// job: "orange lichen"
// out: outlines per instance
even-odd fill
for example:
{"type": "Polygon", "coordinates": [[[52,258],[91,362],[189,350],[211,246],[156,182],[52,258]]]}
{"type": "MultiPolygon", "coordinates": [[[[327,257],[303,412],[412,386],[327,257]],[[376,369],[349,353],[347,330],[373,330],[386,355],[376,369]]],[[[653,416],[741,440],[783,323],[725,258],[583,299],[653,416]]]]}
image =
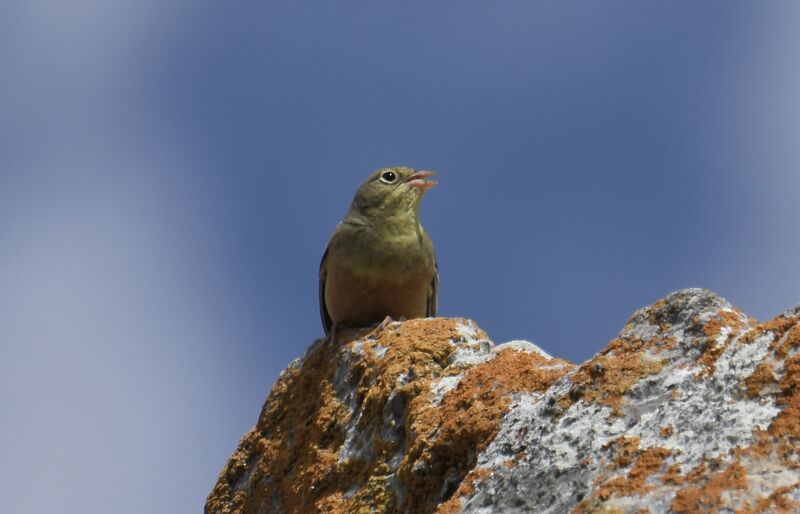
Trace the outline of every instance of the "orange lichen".
{"type": "MultiPolygon", "coordinates": [[[[660,299],[654,303],[654,304],[647,308],[648,315],[647,318],[650,323],[665,327],[660,329],[664,331],[668,330],[669,324],[662,319],[658,314],[668,305],[665,299],[660,299]]],[[[629,325],[633,320],[633,318],[627,320],[629,325]]]]}
{"type": "Polygon", "coordinates": [[[773,341],[770,348],[774,353],[777,358],[784,358],[792,347],[800,346],[800,328],[797,327],[800,320],[800,316],[788,317],[781,315],[772,320],[761,323],[755,324],[752,329],[742,336],[741,341],[744,344],[750,343],[760,336],[768,332],[773,333],[773,341]],[[787,335],[786,339],[783,338],[787,335]]]}
{"type": "Polygon", "coordinates": [[[744,382],[747,390],[747,394],[750,398],[754,398],[758,397],[763,389],[768,386],[775,383],[776,379],[773,366],[770,362],[763,362],[758,364],[751,375],[746,378],[744,382]]]}
{"type": "Polygon", "coordinates": [[[615,447],[616,451],[612,460],[612,464],[611,469],[617,469],[626,467],[630,465],[637,454],[640,442],[640,438],[635,436],[622,436],[605,447],[615,447]]]}
{"type": "MultiPolygon", "coordinates": [[[[359,512],[385,513],[399,511],[432,512],[458,488],[475,463],[476,456],[495,436],[509,405],[511,393],[544,391],[573,365],[534,353],[503,350],[486,362],[467,369],[448,368],[448,358],[454,349],[453,341],[469,346],[458,330],[458,320],[440,319],[412,320],[377,331],[340,331],[336,342],[318,342],[307,353],[303,360],[283,373],[274,386],[255,428],[245,435],[207,501],[206,512],[240,514],[265,510],[292,513],[321,512],[336,514],[359,512]],[[457,386],[444,395],[440,403],[433,406],[430,388],[432,380],[453,373],[463,374],[457,386]],[[348,426],[359,434],[366,448],[359,448],[358,457],[339,460],[348,426]],[[345,380],[348,397],[340,399],[337,389],[345,380]],[[347,359],[347,377],[340,376],[343,359],[347,359]],[[395,492],[398,482],[406,494],[398,499],[395,492]],[[351,406],[358,410],[357,424],[353,426],[351,406]],[[396,463],[398,456],[403,457],[398,470],[396,463]]],[[[470,480],[481,480],[482,474],[475,471],[470,480]]],[[[479,330],[475,337],[486,338],[479,330]]]]}
{"type": "Polygon", "coordinates": [[[702,330],[706,338],[702,353],[697,361],[704,369],[700,376],[709,375],[715,371],[716,362],[727,346],[744,325],[740,318],[741,313],[737,311],[720,311],[717,315],[703,324],[702,330]],[[720,341],[716,338],[727,328],[729,332],[726,341],[720,341]]]}
{"type": "Polygon", "coordinates": [[[594,402],[611,407],[613,415],[621,415],[624,402],[624,394],[643,377],[658,373],[663,367],[666,361],[646,359],[644,353],[651,346],[637,339],[613,339],[609,345],[594,358],[581,365],[573,377],[570,392],[560,399],[558,404],[564,410],[577,401],[594,402]]]}
{"type": "Polygon", "coordinates": [[[681,474],[681,466],[678,464],[673,464],[666,470],[662,477],[662,481],[666,484],[673,485],[677,485],[682,484],[684,480],[681,474]]]}
{"type": "MultiPolygon", "coordinates": [[[[739,344],[750,344],[767,333],[772,337],[768,353],[749,376],[742,381],[748,398],[757,398],[768,392],[780,411],[765,431],[755,431],[756,439],[752,445],[736,450],[737,460],[726,472],[714,475],[702,485],[687,487],[677,493],[673,507],[676,512],[716,512],[721,492],[728,489],[746,489],[745,471],[737,469],[741,457],[745,456],[751,460],[779,458],[787,468],[800,468],[800,451],[797,446],[800,441],[800,354],[792,354],[800,345],[800,320],[797,316],[791,317],[779,316],[773,320],[762,323],[753,323],[752,328],[739,338],[739,344]],[[776,367],[782,361],[782,373],[776,372],[776,367]]],[[[776,489],[770,496],[759,498],[755,503],[745,502],[747,506],[738,510],[741,514],[761,512],[796,512],[797,504],[786,495],[791,489],[776,489]]],[[[683,480],[691,485],[700,482],[694,477],[687,477],[683,480]]]]}
{"type": "Polygon", "coordinates": [[[607,447],[616,446],[616,451],[608,467],[609,471],[631,466],[626,476],[615,476],[609,479],[602,478],[596,483],[591,496],[578,504],[572,512],[576,514],[584,514],[596,512],[606,512],[602,504],[613,498],[633,496],[642,496],[655,487],[647,483],[649,478],[660,471],[666,458],[672,454],[667,448],[654,447],[639,450],[639,438],[622,436],[607,447]]]}
{"type": "Polygon", "coordinates": [[[780,392],[777,400],[782,409],[769,426],[766,433],[762,433],[762,442],[771,442],[777,445],[777,451],[785,465],[795,468],[800,468],[800,449],[797,444],[800,440],[800,353],[784,361],[784,377],[779,383],[780,392]]]}
{"type": "Polygon", "coordinates": [[[655,354],[659,354],[666,351],[674,349],[678,344],[677,338],[672,337],[668,337],[664,338],[655,338],[650,341],[649,346],[650,350],[655,354]]]}
{"type": "MultiPolygon", "coordinates": [[[[338,461],[350,415],[333,386],[337,363],[343,359],[342,349],[349,346],[326,341],[315,344],[298,366],[288,368],[275,384],[264,406],[256,427],[245,436],[208,499],[205,511],[239,513],[258,511],[264,505],[281,512],[294,513],[317,512],[344,513],[357,512],[363,508],[384,512],[393,509],[395,500],[389,486],[389,460],[402,442],[375,438],[371,460],[338,461]],[[240,483],[247,473],[251,484],[259,483],[258,487],[241,488],[240,483]],[[349,490],[359,490],[360,494],[344,494],[349,490]]],[[[427,390],[427,384],[445,365],[453,346],[447,341],[460,339],[455,319],[410,320],[394,330],[387,328],[363,340],[361,356],[354,359],[347,379],[355,391],[356,400],[363,410],[357,429],[363,433],[379,432],[384,422],[382,414],[390,394],[411,396],[427,390]],[[403,372],[415,378],[396,388],[397,379],[403,372]],[[379,347],[386,349],[380,360],[375,350],[379,347]]],[[[368,335],[369,330],[340,332],[338,342],[368,335]]]]}
{"type": "Polygon", "coordinates": [[[704,334],[708,337],[715,337],[721,333],[724,328],[729,328],[733,331],[739,330],[744,326],[741,320],[741,313],[737,311],[732,311],[724,310],[718,312],[716,316],[705,323],[702,328],[704,334]]]}
{"type": "Polygon", "coordinates": [[[663,462],[671,453],[667,448],[653,447],[640,451],[635,463],[629,472],[627,479],[614,493],[623,496],[628,496],[645,493],[653,487],[646,485],[647,479],[661,469],[663,462]]]}
{"type": "Polygon", "coordinates": [[[477,456],[495,436],[511,401],[508,394],[523,392],[542,392],[572,367],[564,361],[548,359],[537,353],[528,353],[507,349],[496,354],[495,358],[467,370],[455,389],[448,392],[437,407],[431,408],[429,399],[422,395],[411,402],[408,419],[412,436],[397,475],[400,483],[414,493],[406,496],[400,509],[406,512],[431,512],[440,501],[448,499],[473,465],[477,456]],[[444,482],[447,474],[455,476],[449,491],[444,482]]]}
{"type": "Polygon", "coordinates": [[[437,514],[455,514],[461,511],[461,498],[471,495],[474,491],[475,483],[484,480],[490,476],[491,471],[485,468],[478,468],[471,470],[466,476],[450,499],[439,505],[435,512],[437,514]]]}
{"type": "Polygon", "coordinates": [[[793,500],[787,496],[800,487],[800,481],[790,486],[779,488],[775,490],[768,496],[763,496],[757,499],[754,505],[747,501],[747,506],[736,511],[736,514],[790,514],[797,513],[800,508],[800,502],[793,500]]]}
{"type": "Polygon", "coordinates": [[[745,336],[751,341],[765,333],[772,333],[772,341],[769,347],[772,361],[765,359],[745,381],[748,393],[751,397],[759,395],[767,386],[774,386],[774,402],[781,409],[765,431],[756,431],[757,441],[743,451],[754,459],[775,455],[789,468],[800,468],[800,450],[797,445],[800,441],[800,353],[789,356],[792,351],[800,346],[800,316],[790,317],[779,316],[775,319],[758,325],[745,336]],[[778,377],[773,362],[777,363],[783,359],[782,377],[778,377]]]}
{"type": "Polygon", "coordinates": [[[637,459],[636,463],[629,473],[629,478],[634,481],[642,487],[644,486],[646,480],[652,475],[661,469],[664,460],[671,455],[671,451],[665,448],[657,447],[652,447],[642,451],[637,459]]]}
{"type": "MultiPolygon", "coordinates": [[[[246,434],[226,466],[206,504],[206,513],[239,514],[262,511],[294,513],[317,512],[334,514],[407,512],[452,514],[461,510],[463,499],[477,493],[493,469],[475,468],[478,456],[496,436],[515,394],[546,391],[554,381],[575,368],[570,363],[512,349],[500,350],[487,361],[472,367],[447,366],[456,340],[464,347],[479,345],[465,342],[456,319],[412,320],[377,331],[341,331],[338,344],[316,343],[301,361],[286,370],[274,386],[255,428],[246,434]],[[459,384],[434,401],[431,391],[432,380],[457,375],[459,384]],[[348,430],[354,430],[363,446],[343,460],[341,451],[348,430]]],[[[580,463],[600,472],[585,499],[575,507],[574,513],[623,512],[614,500],[639,497],[645,500],[649,494],[674,494],[670,511],[678,513],[713,513],[725,508],[740,514],[800,512],[800,503],[791,499],[800,483],[778,488],[760,497],[748,489],[747,472],[763,464],[779,462],[788,470],[800,468],[800,315],[758,323],[735,311],[720,311],[709,321],[694,320],[702,333],[692,330],[691,340],[703,343],[699,360],[704,376],[714,371],[720,354],[736,339],[738,345],[769,343],[767,354],[740,386],[747,399],[773,404],[780,410],[765,430],[755,430],[753,444],[703,460],[684,475],[667,448],[641,448],[639,437],[621,436],[580,463]]],[[[564,410],[580,400],[609,406],[613,415],[623,414],[626,394],[642,378],[660,372],[668,361],[656,359],[679,343],[675,338],[655,337],[644,341],[628,336],[615,339],[598,355],[574,371],[570,392],[556,402],[564,410]]],[[[495,470],[500,474],[512,472],[517,462],[527,457],[523,430],[510,445],[508,456],[495,470]]],[[[652,323],[667,331],[672,307],[661,301],[644,313],[652,323]]],[[[657,432],[663,438],[671,438],[677,428],[667,424],[657,432]]],[[[673,389],[671,399],[678,399],[681,393],[673,389]]]]}
{"type": "Polygon", "coordinates": [[[794,325],[784,332],[778,332],[771,347],[774,351],[777,358],[785,358],[790,352],[792,350],[800,347],[800,320],[792,318],[794,325]]]}
{"type": "Polygon", "coordinates": [[[329,488],[325,475],[317,472],[321,469],[329,466],[343,440],[344,434],[337,426],[345,426],[349,415],[336,397],[332,387],[334,344],[318,343],[310,352],[299,368],[288,368],[275,385],[256,425],[243,439],[233,459],[223,471],[217,484],[209,498],[206,509],[213,512],[225,502],[229,502],[231,513],[255,511],[257,506],[269,500],[273,495],[286,500],[283,509],[298,512],[313,507],[313,500],[324,495],[329,488]],[[268,486],[241,490],[237,486],[246,470],[250,475],[249,483],[263,481],[268,486]],[[317,490],[317,494],[297,494],[317,490]]]}
{"type": "MultiPolygon", "coordinates": [[[[733,463],[725,469],[702,478],[700,484],[678,490],[671,504],[671,510],[677,514],[706,513],[716,513],[720,508],[729,507],[722,502],[723,493],[734,490],[745,490],[749,487],[746,478],[747,472],[738,461],[733,463]]],[[[692,484],[698,484],[693,479],[692,484]]]]}

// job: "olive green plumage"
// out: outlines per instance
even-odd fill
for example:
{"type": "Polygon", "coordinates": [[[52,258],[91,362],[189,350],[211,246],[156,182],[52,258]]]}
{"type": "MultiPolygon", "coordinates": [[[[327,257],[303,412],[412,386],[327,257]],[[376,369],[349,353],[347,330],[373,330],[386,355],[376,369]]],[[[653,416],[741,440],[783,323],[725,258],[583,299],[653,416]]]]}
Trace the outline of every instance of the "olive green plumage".
{"type": "Polygon", "coordinates": [[[434,173],[403,167],[377,169],[358,189],[348,212],[334,231],[321,261],[319,275],[319,292],[320,312],[326,335],[334,327],[365,327],[381,321],[387,316],[397,320],[437,316],[438,276],[434,246],[419,221],[419,209],[422,195],[437,182],[426,179],[434,173]]]}

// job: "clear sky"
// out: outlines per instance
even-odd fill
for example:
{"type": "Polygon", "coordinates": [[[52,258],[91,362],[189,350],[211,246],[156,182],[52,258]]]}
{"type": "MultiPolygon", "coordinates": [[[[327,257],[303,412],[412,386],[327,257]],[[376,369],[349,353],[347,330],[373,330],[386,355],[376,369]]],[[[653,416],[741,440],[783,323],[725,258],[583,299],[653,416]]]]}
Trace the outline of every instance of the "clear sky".
{"type": "Polygon", "coordinates": [[[684,287],[710,287],[756,318],[769,318],[800,301],[800,170],[800,5],[796,2],[675,1],[533,2],[188,2],[144,0],[10,1],[0,7],[0,491],[5,513],[197,513],[241,435],[253,425],[276,374],[322,333],[317,306],[317,265],[328,238],[364,177],[376,167],[398,164],[439,171],[440,184],[426,195],[421,216],[437,247],[441,274],[440,315],[471,317],[498,342],[527,338],[554,355],[580,362],[604,347],[636,309],[684,287]]]}

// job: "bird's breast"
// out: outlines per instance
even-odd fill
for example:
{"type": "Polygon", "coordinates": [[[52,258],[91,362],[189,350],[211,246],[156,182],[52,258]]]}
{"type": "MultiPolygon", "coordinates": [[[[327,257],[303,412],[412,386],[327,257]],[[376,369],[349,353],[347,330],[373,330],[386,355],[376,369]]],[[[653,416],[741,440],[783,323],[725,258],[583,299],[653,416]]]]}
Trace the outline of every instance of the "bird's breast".
{"type": "Polygon", "coordinates": [[[433,270],[434,265],[432,245],[424,233],[402,234],[379,238],[367,233],[345,234],[334,245],[329,256],[332,265],[353,275],[367,278],[377,276],[386,281],[402,282],[413,276],[433,270]]]}
{"type": "Polygon", "coordinates": [[[381,321],[387,314],[395,319],[402,318],[411,319],[425,316],[435,269],[433,248],[425,233],[377,238],[364,233],[342,234],[331,244],[326,262],[325,302],[332,320],[336,325],[365,326],[381,321]]]}

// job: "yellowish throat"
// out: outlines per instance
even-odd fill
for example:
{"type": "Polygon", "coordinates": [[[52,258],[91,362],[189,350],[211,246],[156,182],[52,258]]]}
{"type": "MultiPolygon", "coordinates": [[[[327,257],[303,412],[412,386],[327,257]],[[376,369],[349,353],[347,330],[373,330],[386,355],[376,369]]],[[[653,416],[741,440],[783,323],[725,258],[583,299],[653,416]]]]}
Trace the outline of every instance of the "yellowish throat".
{"type": "Polygon", "coordinates": [[[437,316],[438,274],[435,252],[432,242],[420,223],[419,214],[420,202],[425,192],[438,183],[429,179],[434,173],[430,171],[418,171],[405,167],[390,167],[377,170],[360,186],[345,217],[336,227],[322,258],[319,273],[319,299],[321,319],[326,334],[339,327],[366,327],[384,320],[387,316],[395,320],[437,316]]]}

